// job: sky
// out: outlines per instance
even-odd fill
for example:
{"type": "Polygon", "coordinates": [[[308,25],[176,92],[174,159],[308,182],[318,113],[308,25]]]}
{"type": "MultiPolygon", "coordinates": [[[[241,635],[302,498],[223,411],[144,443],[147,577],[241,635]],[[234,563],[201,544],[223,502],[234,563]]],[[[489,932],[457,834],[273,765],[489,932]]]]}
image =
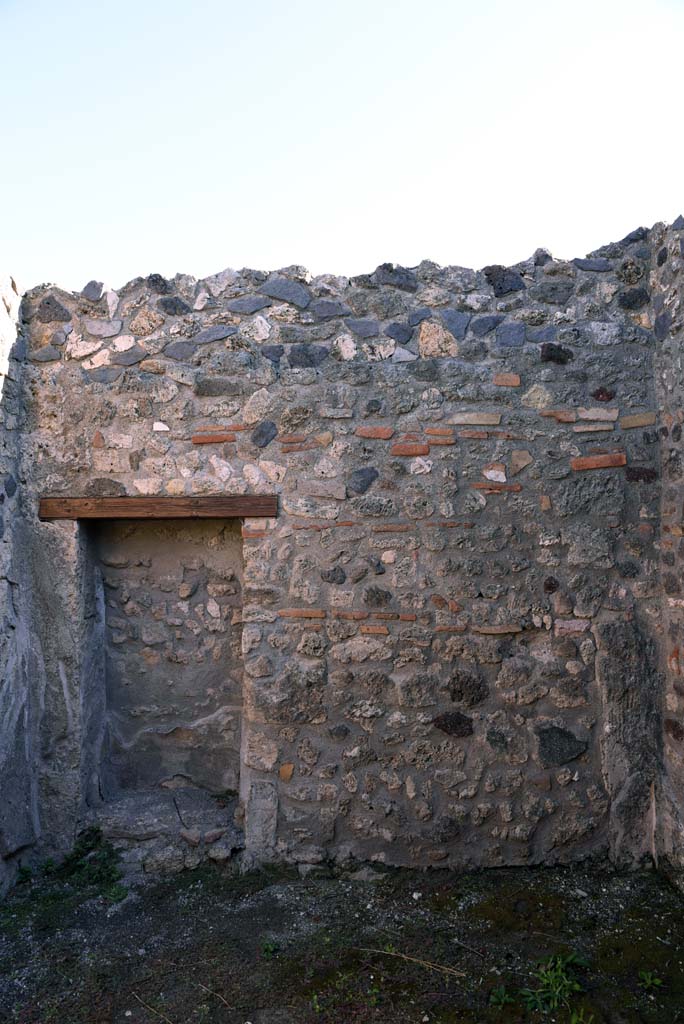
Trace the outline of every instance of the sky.
{"type": "Polygon", "coordinates": [[[424,259],[472,267],[521,261],[543,246],[559,258],[572,258],[659,220],[672,221],[684,208],[681,56],[684,51],[684,0],[259,0],[0,0],[0,196],[0,268],[13,274],[23,289],[48,281],[78,291],[93,277],[115,288],[137,275],[188,273],[199,278],[233,266],[268,270],[301,263],[313,273],[366,273],[383,261],[413,266],[424,259]]]}

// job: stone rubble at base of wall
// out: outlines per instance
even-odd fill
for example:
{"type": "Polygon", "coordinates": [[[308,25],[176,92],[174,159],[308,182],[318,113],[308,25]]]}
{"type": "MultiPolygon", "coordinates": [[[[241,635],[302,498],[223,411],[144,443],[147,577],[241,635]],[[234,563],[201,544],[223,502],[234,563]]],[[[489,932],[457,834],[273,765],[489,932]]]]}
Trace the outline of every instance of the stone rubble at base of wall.
{"type": "Polygon", "coordinates": [[[100,708],[86,667],[93,640],[88,548],[77,525],[37,522],[38,496],[279,494],[279,517],[243,522],[243,606],[244,708],[241,789],[246,815],[246,857],[312,862],[353,857],[400,865],[468,867],[565,862],[601,855],[627,866],[659,853],[682,865],[684,690],[680,679],[682,506],[681,310],[683,221],[668,228],[641,229],[584,259],[557,262],[542,250],[515,268],[493,266],[478,272],[424,262],[413,271],[388,264],[358,278],[309,277],[297,266],[271,274],[227,271],[202,281],[186,276],[137,278],[115,293],[92,282],[79,295],[41,286],[25,296],[17,355],[22,401],[3,397],[4,438],[12,429],[20,472],[8,475],[22,547],[14,546],[13,572],[24,594],[14,607],[30,640],[5,679],[3,700],[27,711],[1,755],[25,790],[11,820],[0,813],[0,854],[9,859],[28,849],[67,849],[85,812],[100,708]]]}

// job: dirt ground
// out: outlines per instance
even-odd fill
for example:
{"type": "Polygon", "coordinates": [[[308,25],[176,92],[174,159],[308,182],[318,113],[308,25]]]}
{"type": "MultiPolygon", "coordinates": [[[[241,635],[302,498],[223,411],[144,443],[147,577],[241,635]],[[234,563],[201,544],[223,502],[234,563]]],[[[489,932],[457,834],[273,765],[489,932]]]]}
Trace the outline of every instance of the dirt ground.
{"type": "Polygon", "coordinates": [[[63,867],[45,866],[39,879],[24,881],[0,907],[0,1020],[22,1024],[201,1024],[284,1024],[384,1022],[402,1024],[546,1021],[565,1024],[684,1023],[684,901],[666,881],[652,872],[624,875],[601,869],[505,869],[467,874],[363,870],[346,875],[272,870],[241,875],[211,864],[163,881],[122,882],[110,850],[91,842],[63,867]]]}

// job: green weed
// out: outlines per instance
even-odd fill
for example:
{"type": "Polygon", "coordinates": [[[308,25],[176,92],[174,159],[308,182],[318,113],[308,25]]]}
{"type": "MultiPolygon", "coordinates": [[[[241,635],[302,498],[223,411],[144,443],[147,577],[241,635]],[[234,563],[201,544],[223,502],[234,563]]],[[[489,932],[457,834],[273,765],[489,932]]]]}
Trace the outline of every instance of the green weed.
{"type": "Polygon", "coordinates": [[[654,973],[654,972],[646,970],[639,970],[639,986],[647,992],[651,992],[656,991],[663,986],[663,980],[654,973]]]}
{"type": "Polygon", "coordinates": [[[585,961],[572,952],[568,955],[555,955],[540,963],[533,976],[538,986],[522,989],[520,995],[527,1010],[543,1013],[568,1005],[571,996],[584,990],[575,975],[575,968],[587,966],[585,961]]]}
{"type": "Polygon", "coordinates": [[[266,959],[272,959],[280,950],[278,944],[270,940],[263,940],[261,946],[262,956],[266,959]]]}
{"type": "Polygon", "coordinates": [[[507,1005],[510,1005],[514,1003],[514,999],[508,994],[504,985],[496,986],[491,992],[489,1001],[491,1006],[500,1009],[507,1005]]]}

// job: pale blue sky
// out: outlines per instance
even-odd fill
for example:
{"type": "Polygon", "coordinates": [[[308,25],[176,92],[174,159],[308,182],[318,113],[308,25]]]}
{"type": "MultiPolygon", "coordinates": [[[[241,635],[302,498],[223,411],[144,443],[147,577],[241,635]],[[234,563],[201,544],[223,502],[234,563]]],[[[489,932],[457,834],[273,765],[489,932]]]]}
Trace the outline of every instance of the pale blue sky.
{"type": "Polygon", "coordinates": [[[0,0],[0,94],[3,98],[0,263],[26,287],[48,280],[76,290],[94,276],[115,287],[138,274],[186,272],[200,277],[230,266],[269,269],[300,262],[316,273],[358,274],[388,260],[412,266],[424,258],[470,266],[524,259],[539,245],[568,258],[620,237],[638,225],[673,219],[684,207],[681,61],[684,50],[684,0],[516,0],[299,0],[240,3],[230,0],[59,0],[0,0]]]}

